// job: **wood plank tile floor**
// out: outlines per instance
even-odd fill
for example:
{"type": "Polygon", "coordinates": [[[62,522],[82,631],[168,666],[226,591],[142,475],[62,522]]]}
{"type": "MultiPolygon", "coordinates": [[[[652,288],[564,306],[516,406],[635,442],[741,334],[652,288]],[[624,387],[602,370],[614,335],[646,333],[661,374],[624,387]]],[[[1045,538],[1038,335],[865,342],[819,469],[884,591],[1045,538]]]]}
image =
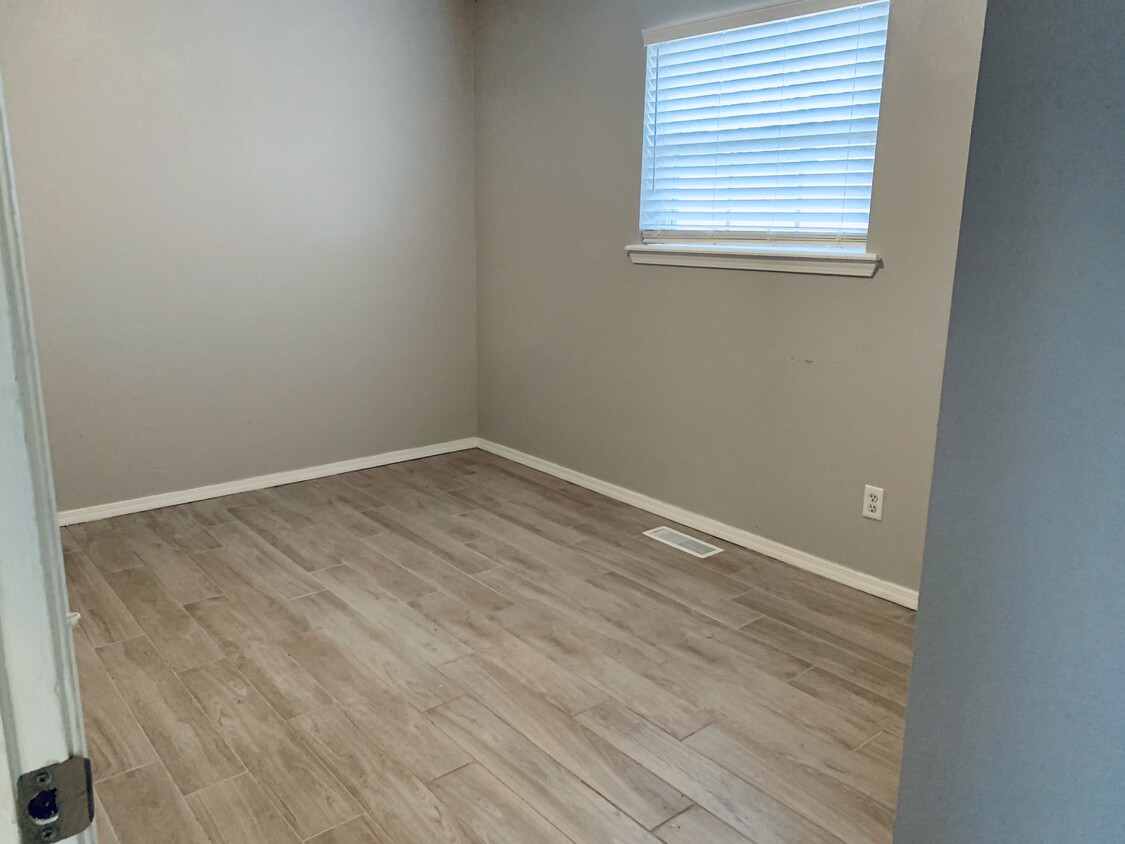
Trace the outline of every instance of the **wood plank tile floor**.
{"type": "Polygon", "coordinates": [[[77,526],[62,531],[72,608],[82,614],[76,645],[103,844],[160,840],[196,844],[369,844],[747,844],[891,841],[914,613],[734,546],[701,561],[641,535],[667,521],[481,451],[470,451],[77,526]]]}

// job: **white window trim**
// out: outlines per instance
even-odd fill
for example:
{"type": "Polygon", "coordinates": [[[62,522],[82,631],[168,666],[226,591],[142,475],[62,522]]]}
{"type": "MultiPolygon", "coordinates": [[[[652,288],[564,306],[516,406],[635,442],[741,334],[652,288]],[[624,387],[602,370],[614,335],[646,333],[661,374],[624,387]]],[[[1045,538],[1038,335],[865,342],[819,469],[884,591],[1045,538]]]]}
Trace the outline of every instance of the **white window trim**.
{"type": "MultiPolygon", "coordinates": [[[[741,238],[726,232],[719,234],[711,242],[700,242],[700,234],[672,232],[650,233],[644,232],[641,243],[626,245],[625,250],[633,264],[746,270],[851,277],[872,278],[884,264],[880,256],[867,251],[866,239],[854,241],[849,245],[823,244],[803,244],[798,240],[771,242],[767,239],[741,238]]],[[[646,29],[642,33],[645,47],[668,41],[861,4],[869,0],[794,0],[787,2],[701,20],[646,29]]]]}
{"type": "Polygon", "coordinates": [[[849,277],[872,278],[883,264],[878,254],[868,253],[865,247],[773,245],[743,242],[717,243],[679,243],[645,243],[628,245],[624,248],[633,264],[761,271],[849,277]]]}
{"type": "Polygon", "coordinates": [[[794,0],[786,2],[715,17],[683,23],[645,29],[642,34],[646,47],[669,41],[694,36],[703,35],[763,23],[862,4],[870,0],[794,0]]]}

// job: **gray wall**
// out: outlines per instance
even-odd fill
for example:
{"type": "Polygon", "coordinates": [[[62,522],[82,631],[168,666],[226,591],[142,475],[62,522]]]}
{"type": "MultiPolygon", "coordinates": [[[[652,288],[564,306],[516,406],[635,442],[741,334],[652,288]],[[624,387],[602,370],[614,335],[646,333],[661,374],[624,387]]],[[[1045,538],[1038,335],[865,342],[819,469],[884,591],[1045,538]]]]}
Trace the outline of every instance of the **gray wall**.
{"type": "Polygon", "coordinates": [[[1125,155],[1121,152],[1125,129],[1125,21],[1119,0],[990,0],[954,296],[907,729],[896,844],[1107,844],[1125,841],[1125,329],[1125,155]]]}
{"type": "Polygon", "coordinates": [[[148,0],[0,0],[0,65],[5,83],[58,494],[64,510],[471,436],[476,430],[471,7],[465,0],[200,0],[185,3],[148,0]]]}
{"type": "Polygon", "coordinates": [[[915,588],[919,577],[984,0],[894,0],[870,241],[887,266],[873,281],[729,271],[632,266],[622,248],[636,242],[645,68],[641,29],[741,9],[746,0],[481,0],[477,5],[477,204],[482,436],[904,585],[915,588]],[[886,487],[885,521],[877,524],[860,516],[864,483],[886,487]]]}

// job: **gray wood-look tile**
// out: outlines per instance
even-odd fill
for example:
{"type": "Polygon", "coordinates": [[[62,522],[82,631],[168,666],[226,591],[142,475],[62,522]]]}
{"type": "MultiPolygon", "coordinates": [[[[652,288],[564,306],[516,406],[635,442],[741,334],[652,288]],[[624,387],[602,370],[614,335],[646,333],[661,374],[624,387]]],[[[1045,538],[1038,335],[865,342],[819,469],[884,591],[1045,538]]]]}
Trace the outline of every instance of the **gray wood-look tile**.
{"type": "Polygon", "coordinates": [[[71,605],[83,615],[75,639],[103,841],[120,844],[152,840],[152,829],[176,844],[567,844],[780,844],[885,844],[891,837],[913,626],[911,612],[692,530],[725,550],[701,561],[641,536],[666,520],[484,452],[469,451],[64,528],[62,532],[71,605]]]}

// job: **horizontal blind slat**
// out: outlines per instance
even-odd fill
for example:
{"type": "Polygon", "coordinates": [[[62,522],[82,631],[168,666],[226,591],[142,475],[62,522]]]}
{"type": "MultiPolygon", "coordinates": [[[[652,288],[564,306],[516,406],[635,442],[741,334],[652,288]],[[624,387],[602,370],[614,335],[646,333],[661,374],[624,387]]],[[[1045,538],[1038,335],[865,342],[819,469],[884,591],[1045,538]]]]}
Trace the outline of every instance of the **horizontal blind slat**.
{"type": "MultiPolygon", "coordinates": [[[[877,116],[855,121],[838,120],[832,121],[796,123],[771,126],[748,127],[728,130],[720,135],[703,131],[672,133],[665,139],[658,139],[656,149],[671,149],[711,144],[713,149],[725,149],[736,151],[740,149],[754,150],[753,142],[771,141],[778,145],[801,148],[814,145],[818,137],[826,142],[844,135],[850,140],[853,136],[851,132],[840,131],[857,122],[864,125],[856,127],[856,133],[870,139],[876,134],[877,116]],[[739,147],[740,142],[746,142],[747,146],[739,147]]],[[[868,139],[865,143],[874,142],[868,139]]]]}
{"type": "Polygon", "coordinates": [[[785,62],[799,69],[821,66],[840,66],[862,60],[869,61],[875,60],[882,54],[886,33],[880,32],[848,38],[837,39],[830,43],[817,45],[807,45],[801,49],[790,47],[775,49],[760,54],[728,55],[715,58],[702,57],[673,69],[667,68],[661,62],[659,72],[672,88],[684,82],[717,73],[727,73],[732,78],[768,75],[785,62]]]}
{"type": "Polygon", "coordinates": [[[656,100],[660,104],[660,114],[680,113],[720,105],[729,107],[829,93],[873,91],[877,93],[881,90],[883,80],[882,67],[880,62],[878,68],[866,69],[852,77],[841,78],[836,70],[821,70],[814,74],[788,74],[771,78],[777,81],[767,86],[746,82],[717,82],[674,92],[666,92],[656,100]]]}
{"type": "Polygon", "coordinates": [[[864,116],[877,116],[880,97],[879,91],[849,91],[838,93],[829,93],[793,99],[784,99],[733,106],[718,105],[695,110],[689,113],[678,112],[664,113],[653,122],[656,129],[675,132],[694,127],[708,127],[713,131],[721,131],[726,127],[738,128],[743,125],[756,125],[798,117],[810,121],[822,122],[840,114],[852,117],[858,110],[864,116]]]}

